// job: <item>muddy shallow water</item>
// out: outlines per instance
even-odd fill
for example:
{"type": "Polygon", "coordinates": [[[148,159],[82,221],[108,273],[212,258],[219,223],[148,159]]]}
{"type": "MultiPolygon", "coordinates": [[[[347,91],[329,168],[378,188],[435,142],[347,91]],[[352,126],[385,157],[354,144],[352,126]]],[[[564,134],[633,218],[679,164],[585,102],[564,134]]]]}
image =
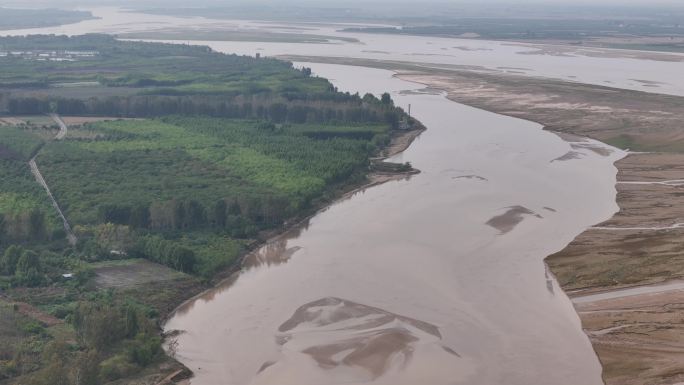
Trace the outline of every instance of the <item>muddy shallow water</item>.
{"type": "Polygon", "coordinates": [[[610,148],[600,152],[565,141],[536,124],[455,104],[441,95],[404,92],[422,87],[393,78],[389,71],[354,67],[312,64],[314,72],[331,79],[340,89],[378,93],[389,89],[400,106],[412,105],[413,114],[429,128],[397,161],[409,161],[423,172],[406,180],[370,188],[338,203],[249,256],[244,272],[181,308],[166,326],[166,330],[180,330],[177,357],[197,374],[192,384],[333,384],[337,383],[418,384],[601,384],[600,367],[569,300],[544,269],[543,257],[560,249],[585,228],[611,216],[615,209],[615,170],[611,163],[623,154],[610,148]],[[574,148],[583,156],[562,162],[550,162],[574,148]]]}

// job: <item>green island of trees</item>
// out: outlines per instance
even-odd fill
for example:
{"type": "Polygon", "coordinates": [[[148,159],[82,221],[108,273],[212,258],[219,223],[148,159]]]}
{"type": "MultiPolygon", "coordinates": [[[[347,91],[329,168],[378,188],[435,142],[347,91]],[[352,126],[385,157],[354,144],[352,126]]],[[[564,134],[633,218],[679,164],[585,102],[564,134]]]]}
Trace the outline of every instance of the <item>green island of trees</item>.
{"type": "Polygon", "coordinates": [[[0,38],[0,46],[14,53],[0,59],[0,301],[0,383],[45,384],[98,384],[146,374],[150,367],[171,360],[162,353],[159,323],[183,298],[205,287],[218,274],[225,271],[269,230],[276,229],[332,200],[343,189],[365,183],[371,159],[398,133],[407,116],[389,97],[362,96],[339,92],[330,82],[279,60],[220,54],[205,47],[120,41],[104,35],[38,36],[0,38]],[[118,271],[146,259],[147,267],[163,265],[171,279],[132,286],[118,286],[102,278],[104,271],[118,271]],[[33,158],[79,241],[69,245],[63,224],[42,186],[37,183],[28,163],[33,158]],[[54,139],[60,127],[51,121],[35,118],[53,113],[74,118],[64,139],[54,139]]]}
{"type": "Polygon", "coordinates": [[[74,23],[94,18],[91,12],[83,11],[56,9],[32,9],[4,8],[0,7],[0,30],[48,27],[74,23]]]}

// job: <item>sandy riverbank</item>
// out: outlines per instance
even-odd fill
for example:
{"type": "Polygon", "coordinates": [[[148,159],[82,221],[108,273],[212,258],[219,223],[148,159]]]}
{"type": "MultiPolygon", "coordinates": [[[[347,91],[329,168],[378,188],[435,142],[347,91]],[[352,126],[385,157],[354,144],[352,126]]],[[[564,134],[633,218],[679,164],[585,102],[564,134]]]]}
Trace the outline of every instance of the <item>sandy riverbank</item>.
{"type": "MultiPolygon", "coordinates": [[[[631,155],[616,163],[619,181],[640,181],[661,182],[684,177],[684,154],[668,152],[679,151],[684,130],[679,123],[684,117],[683,99],[558,82],[545,85],[538,80],[525,87],[513,84],[487,83],[488,77],[478,79],[476,84],[452,81],[442,76],[403,73],[399,77],[447,90],[450,99],[497,112],[539,122],[551,130],[591,137],[617,145],[669,151],[631,155]]],[[[680,291],[665,292],[576,305],[578,314],[604,368],[603,376],[607,384],[672,384],[684,380],[684,335],[681,320],[684,316],[684,293],[680,291]]],[[[630,231],[589,229],[578,237],[566,249],[546,259],[565,291],[581,289],[599,291],[666,281],[684,276],[684,258],[681,254],[683,229],[630,231]]],[[[684,216],[682,187],[660,184],[640,184],[618,183],[617,203],[622,210],[600,227],[668,227],[680,222],[684,216]]],[[[502,77],[491,77],[493,83],[502,77]]]]}
{"type": "MultiPolygon", "coordinates": [[[[676,182],[684,177],[684,98],[555,80],[451,69],[426,68],[410,63],[391,63],[368,60],[299,57],[295,60],[369,66],[394,70],[401,79],[423,84],[430,89],[444,90],[451,100],[497,113],[537,122],[569,141],[573,147],[589,148],[583,137],[588,137],[625,149],[638,150],[615,164],[618,169],[617,202],[621,209],[613,218],[584,232],[563,250],[549,257],[547,263],[563,288],[572,297],[636,286],[670,281],[684,277],[683,230],[677,224],[684,221],[684,185],[676,182]],[[635,227],[639,230],[620,230],[635,227]]],[[[586,331],[603,366],[606,384],[674,384],[684,381],[684,331],[680,321],[684,318],[684,290],[666,290],[661,292],[636,295],[601,301],[577,303],[576,308],[586,331]]],[[[577,155],[571,152],[558,161],[571,161],[577,155]]]]}
{"type": "MultiPolygon", "coordinates": [[[[533,81],[526,85],[518,79],[507,83],[501,76],[464,77],[455,79],[448,74],[400,73],[402,79],[415,81],[446,90],[450,99],[489,110],[538,122],[553,131],[590,137],[625,147],[668,151],[630,155],[617,163],[619,181],[639,181],[660,182],[684,178],[684,154],[669,151],[679,151],[684,130],[679,123],[684,117],[683,99],[671,97],[558,82],[533,81]]],[[[684,293],[680,291],[666,291],[661,293],[626,297],[609,301],[576,305],[580,318],[604,368],[603,376],[607,384],[674,384],[684,379],[684,335],[680,321],[684,316],[684,293]]],[[[589,229],[562,251],[549,257],[547,262],[565,290],[579,290],[602,291],[675,279],[684,276],[684,259],[681,255],[683,228],[669,230],[640,230],[630,231],[589,229]]],[[[644,184],[618,183],[617,201],[621,211],[600,227],[668,227],[680,222],[684,216],[684,198],[680,186],[665,184],[644,184]]]]}

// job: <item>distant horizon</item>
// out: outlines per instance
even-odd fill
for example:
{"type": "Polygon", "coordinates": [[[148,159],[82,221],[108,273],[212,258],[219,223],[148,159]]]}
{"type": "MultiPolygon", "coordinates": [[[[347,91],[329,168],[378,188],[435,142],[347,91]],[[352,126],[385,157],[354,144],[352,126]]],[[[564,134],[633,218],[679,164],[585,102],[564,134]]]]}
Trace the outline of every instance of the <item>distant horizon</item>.
{"type": "Polygon", "coordinates": [[[431,0],[427,2],[406,0],[374,0],[368,1],[352,0],[348,1],[332,0],[257,0],[253,1],[239,0],[230,1],[220,0],[200,0],[187,5],[185,1],[175,0],[39,0],[32,1],[18,0],[3,2],[0,7],[25,8],[76,6],[128,6],[133,5],[139,8],[148,6],[176,8],[222,7],[263,5],[280,6],[284,5],[303,6],[312,6],[316,8],[339,7],[359,7],[390,4],[395,4],[404,6],[413,4],[443,6],[447,7],[460,6],[466,6],[470,7],[500,5],[505,6],[517,5],[534,6],[567,7],[572,8],[585,7],[589,8],[610,6],[615,7],[639,7],[656,8],[665,6],[670,7],[684,7],[680,0],[661,0],[657,1],[639,0],[523,0],[512,1],[492,0],[481,0],[476,2],[472,0],[431,0]]]}

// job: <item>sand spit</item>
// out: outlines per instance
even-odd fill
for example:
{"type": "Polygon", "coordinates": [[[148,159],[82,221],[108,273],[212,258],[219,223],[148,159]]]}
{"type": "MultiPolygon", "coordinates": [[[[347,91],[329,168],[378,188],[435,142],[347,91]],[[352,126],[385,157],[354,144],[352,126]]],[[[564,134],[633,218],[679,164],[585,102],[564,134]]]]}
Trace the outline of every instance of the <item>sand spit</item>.
{"type": "Polygon", "coordinates": [[[533,216],[538,218],[542,218],[542,216],[527,208],[522,206],[512,206],[506,208],[506,212],[500,215],[494,217],[487,221],[486,224],[500,231],[500,234],[505,234],[511,231],[528,216],[533,216]]]}
{"type": "Polygon", "coordinates": [[[484,177],[477,175],[462,175],[464,176],[460,176],[452,177],[452,179],[464,179],[482,181],[488,181],[488,179],[484,177]]]}
{"type": "MultiPolygon", "coordinates": [[[[279,327],[278,343],[285,347],[284,352],[289,347],[311,357],[324,370],[333,370],[343,366],[360,368],[371,379],[375,379],[396,367],[406,367],[421,344],[436,345],[440,348],[433,350],[446,359],[456,359],[460,356],[449,348],[440,345],[441,335],[438,328],[432,324],[391,313],[381,309],[334,297],[327,297],[304,305],[295,311],[291,318],[286,321],[279,327]]],[[[271,366],[275,370],[279,365],[275,361],[271,366]]]]}
{"type": "Polygon", "coordinates": [[[572,160],[581,158],[582,157],[582,153],[575,151],[569,151],[569,152],[560,157],[551,160],[551,162],[564,161],[572,160]]]}
{"type": "Polygon", "coordinates": [[[302,379],[328,381],[332,378],[337,378],[344,382],[359,383],[376,380],[381,377],[399,376],[403,379],[412,378],[417,381],[436,364],[446,367],[461,359],[459,353],[441,343],[442,337],[438,327],[429,323],[392,313],[382,309],[335,297],[325,297],[301,306],[286,320],[279,327],[275,342],[282,347],[278,358],[264,362],[252,383],[300,384],[302,379]],[[318,369],[310,368],[313,362],[318,369]]]}

